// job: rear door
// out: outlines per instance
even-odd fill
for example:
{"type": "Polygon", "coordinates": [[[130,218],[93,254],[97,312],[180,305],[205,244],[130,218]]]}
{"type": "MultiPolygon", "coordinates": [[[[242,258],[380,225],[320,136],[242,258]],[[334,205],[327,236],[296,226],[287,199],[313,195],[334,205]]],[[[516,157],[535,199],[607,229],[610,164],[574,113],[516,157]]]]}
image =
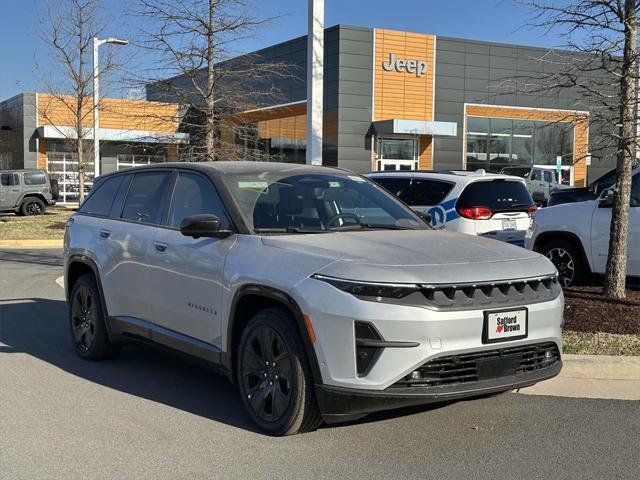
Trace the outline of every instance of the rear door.
{"type": "Polygon", "coordinates": [[[148,281],[151,298],[150,306],[153,322],[168,329],[211,344],[221,348],[220,320],[224,264],[228,253],[235,242],[235,236],[224,238],[194,238],[182,235],[180,225],[186,217],[197,214],[213,214],[219,218],[222,230],[229,230],[231,226],[228,215],[216,190],[210,179],[200,173],[180,171],[176,180],[166,222],[163,228],[156,229],[151,245],[149,258],[150,270],[148,281]]]}
{"type": "Polygon", "coordinates": [[[99,250],[104,251],[102,278],[103,287],[110,315],[130,317],[151,321],[151,295],[148,259],[153,238],[158,225],[162,224],[169,198],[169,187],[172,179],[173,171],[166,169],[155,171],[145,171],[127,175],[120,187],[109,218],[104,221],[100,227],[100,240],[104,246],[99,250]]]}
{"type": "Polygon", "coordinates": [[[456,208],[460,216],[473,220],[475,233],[481,235],[519,245],[524,245],[524,234],[530,224],[529,209],[535,205],[523,181],[507,179],[488,179],[471,181],[464,189],[458,199],[456,208]]]}

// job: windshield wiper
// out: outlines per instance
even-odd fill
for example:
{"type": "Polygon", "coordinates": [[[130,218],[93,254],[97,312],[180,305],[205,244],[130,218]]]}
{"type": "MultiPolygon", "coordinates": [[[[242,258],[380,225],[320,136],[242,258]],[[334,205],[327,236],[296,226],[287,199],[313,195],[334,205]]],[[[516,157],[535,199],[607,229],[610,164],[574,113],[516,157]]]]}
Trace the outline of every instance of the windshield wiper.
{"type": "Polygon", "coordinates": [[[311,229],[307,229],[299,227],[287,226],[288,227],[276,228],[254,228],[255,233],[317,233],[327,233],[327,230],[311,229]]]}
{"type": "Polygon", "coordinates": [[[350,231],[366,229],[376,229],[399,230],[414,230],[414,228],[410,227],[391,224],[383,224],[361,223],[356,224],[340,226],[330,228],[331,231],[350,231]]]}

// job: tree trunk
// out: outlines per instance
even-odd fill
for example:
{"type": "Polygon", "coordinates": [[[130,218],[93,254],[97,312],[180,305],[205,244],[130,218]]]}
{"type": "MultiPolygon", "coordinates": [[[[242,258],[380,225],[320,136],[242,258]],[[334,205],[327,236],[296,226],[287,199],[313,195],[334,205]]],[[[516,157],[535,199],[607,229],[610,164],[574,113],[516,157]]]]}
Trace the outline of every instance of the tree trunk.
{"type": "Polygon", "coordinates": [[[609,250],[606,267],[604,291],[605,296],[612,298],[624,298],[627,266],[628,221],[630,200],[632,169],[632,164],[636,156],[637,142],[636,118],[637,86],[637,22],[635,0],[625,0],[625,20],[624,24],[625,38],[621,82],[620,126],[620,138],[618,142],[617,163],[617,169],[618,179],[611,216],[609,250]]]}
{"type": "Polygon", "coordinates": [[[215,79],[214,74],[214,33],[215,23],[214,18],[215,10],[214,6],[215,0],[209,0],[208,30],[207,31],[207,91],[206,102],[207,106],[206,117],[206,155],[208,161],[215,161],[215,114],[214,83],[215,79]]]}
{"type": "Polygon", "coordinates": [[[79,139],[77,144],[78,164],[78,177],[79,197],[79,201],[80,205],[83,201],[84,197],[85,171],[83,159],[84,159],[83,144],[83,140],[79,139]]]}

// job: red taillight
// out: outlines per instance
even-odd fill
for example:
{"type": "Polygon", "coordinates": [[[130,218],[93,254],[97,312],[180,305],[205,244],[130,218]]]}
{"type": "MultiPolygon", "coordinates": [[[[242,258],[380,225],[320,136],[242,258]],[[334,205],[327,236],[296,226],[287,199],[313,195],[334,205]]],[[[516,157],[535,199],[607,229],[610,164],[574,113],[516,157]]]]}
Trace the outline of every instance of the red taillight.
{"type": "Polygon", "coordinates": [[[466,207],[464,208],[458,208],[457,211],[459,215],[465,218],[475,220],[481,220],[490,219],[493,214],[492,210],[486,207],[466,207]]]}
{"type": "Polygon", "coordinates": [[[535,213],[537,211],[537,207],[534,203],[533,205],[529,206],[527,212],[530,217],[532,217],[535,213]]]}

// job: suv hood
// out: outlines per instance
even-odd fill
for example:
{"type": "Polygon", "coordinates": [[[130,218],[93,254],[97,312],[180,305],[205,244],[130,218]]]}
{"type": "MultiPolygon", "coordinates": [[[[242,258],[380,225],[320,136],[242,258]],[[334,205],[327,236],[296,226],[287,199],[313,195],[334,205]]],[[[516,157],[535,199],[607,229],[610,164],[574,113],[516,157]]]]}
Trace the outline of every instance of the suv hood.
{"type": "Polygon", "coordinates": [[[294,251],[310,255],[326,257],[330,262],[316,273],[346,279],[376,282],[403,283],[460,283],[527,278],[552,274],[556,271],[554,266],[543,256],[525,249],[494,240],[440,230],[417,230],[413,231],[363,231],[262,237],[265,245],[294,251]]]}

